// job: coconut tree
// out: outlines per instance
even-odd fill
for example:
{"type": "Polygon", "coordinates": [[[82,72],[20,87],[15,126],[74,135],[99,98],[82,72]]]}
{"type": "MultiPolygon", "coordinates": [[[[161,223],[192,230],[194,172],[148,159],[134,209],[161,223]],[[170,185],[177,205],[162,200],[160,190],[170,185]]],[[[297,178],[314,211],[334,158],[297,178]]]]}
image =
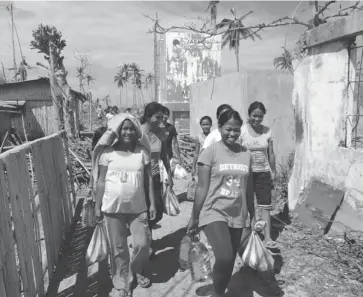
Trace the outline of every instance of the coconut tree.
{"type": "Polygon", "coordinates": [[[146,74],[144,82],[144,87],[148,92],[150,99],[151,100],[152,100],[152,84],[154,81],[154,75],[150,72],[146,74]],[[151,88],[148,87],[150,87],[151,85],[151,88]]]}
{"type": "Polygon", "coordinates": [[[114,82],[116,83],[118,88],[120,88],[120,105],[121,107],[122,94],[122,90],[125,86],[126,90],[126,99],[127,97],[127,84],[132,74],[131,70],[130,69],[130,64],[126,63],[124,63],[118,70],[114,78],[114,82]]]}
{"type": "Polygon", "coordinates": [[[275,68],[277,69],[286,70],[286,69],[290,71],[291,75],[292,73],[293,75],[294,71],[292,63],[293,58],[290,52],[284,47],[282,47],[284,51],[283,51],[282,55],[273,59],[273,63],[275,68]]]}
{"type": "Polygon", "coordinates": [[[256,33],[251,30],[244,27],[243,21],[248,15],[252,13],[252,11],[238,18],[236,14],[235,9],[230,9],[231,12],[234,18],[229,19],[225,18],[217,25],[217,29],[227,29],[225,33],[223,33],[222,38],[222,49],[228,44],[230,50],[234,50],[235,52],[237,63],[237,71],[239,71],[239,56],[240,40],[249,38],[255,41],[255,37],[262,38],[256,33]]]}
{"type": "MultiPolygon", "coordinates": [[[[142,81],[142,74],[143,70],[141,69],[139,65],[133,62],[133,63],[130,64],[130,68],[132,75],[133,92],[134,104],[136,103],[137,105],[137,100],[136,95],[137,97],[137,92],[135,91],[139,90],[140,93],[143,100],[142,86],[143,82],[142,81]]],[[[140,99],[140,104],[141,102],[141,97],[140,99]]]]}

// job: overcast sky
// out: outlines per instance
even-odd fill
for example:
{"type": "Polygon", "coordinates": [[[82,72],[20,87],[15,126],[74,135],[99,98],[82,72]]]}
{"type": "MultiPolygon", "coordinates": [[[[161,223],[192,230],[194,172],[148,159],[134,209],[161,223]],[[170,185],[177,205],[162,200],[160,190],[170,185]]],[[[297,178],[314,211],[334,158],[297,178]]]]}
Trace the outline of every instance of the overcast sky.
{"type": "MultiPolygon", "coordinates": [[[[62,32],[64,38],[67,42],[67,46],[64,51],[65,65],[69,73],[68,80],[73,89],[77,89],[76,67],[77,61],[74,56],[74,51],[90,53],[92,63],[90,71],[97,81],[91,86],[95,97],[103,97],[108,94],[116,101],[119,96],[119,92],[113,81],[118,66],[125,62],[135,62],[148,72],[153,70],[153,34],[147,34],[153,23],[142,15],[146,14],[152,16],[157,12],[162,26],[181,25],[191,22],[190,18],[203,17],[209,17],[207,10],[208,2],[196,1],[131,2],[109,2],[103,1],[95,2],[57,2],[53,1],[41,2],[21,2],[15,1],[14,18],[19,35],[20,42],[23,53],[30,65],[34,66],[37,61],[44,62],[43,56],[30,48],[30,42],[32,38],[32,30],[36,29],[38,24],[53,25],[62,32]]],[[[288,48],[292,48],[299,36],[306,28],[300,26],[292,25],[278,28],[267,29],[261,34],[262,39],[255,42],[249,40],[241,42],[240,57],[240,66],[249,69],[273,69],[272,59],[281,54],[285,41],[288,48]]],[[[235,8],[239,16],[251,10],[255,12],[246,18],[245,26],[271,21],[284,16],[292,16],[296,9],[296,16],[306,20],[312,14],[307,8],[309,2],[276,1],[260,2],[256,1],[244,2],[235,2],[219,1],[217,13],[217,22],[226,17],[231,17],[230,8],[235,8]]],[[[6,68],[12,67],[12,49],[10,23],[10,17],[4,6],[0,6],[0,59],[6,68]]],[[[226,47],[222,53],[222,73],[228,73],[236,71],[236,60],[234,54],[226,47]]],[[[47,75],[42,69],[29,70],[29,79],[47,75]]],[[[16,56],[18,62],[20,58],[19,46],[16,39],[16,56]]],[[[0,0],[0,5],[6,4],[0,0]]]]}

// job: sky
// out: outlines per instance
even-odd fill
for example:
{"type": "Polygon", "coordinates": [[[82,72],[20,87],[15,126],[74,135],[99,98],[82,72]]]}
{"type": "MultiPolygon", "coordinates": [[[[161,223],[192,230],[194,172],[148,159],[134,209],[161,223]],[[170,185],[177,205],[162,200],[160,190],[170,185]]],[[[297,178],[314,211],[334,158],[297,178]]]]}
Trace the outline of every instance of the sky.
{"type": "MultiPolygon", "coordinates": [[[[94,97],[102,98],[109,94],[113,103],[117,103],[120,93],[114,81],[114,77],[117,71],[117,67],[124,63],[137,62],[146,72],[153,71],[153,35],[147,33],[153,26],[153,22],[142,14],[154,17],[157,11],[161,26],[166,27],[177,25],[189,24],[199,17],[205,18],[209,17],[208,6],[208,1],[120,1],[116,2],[98,1],[74,1],[70,2],[46,1],[15,1],[14,20],[18,32],[21,49],[29,65],[35,67],[28,70],[28,79],[35,79],[41,76],[47,76],[46,70],[35,66],[37,62],[46,63],[42,54],[30,49],[30,43],[32,39],[32,32],[41,23],[54,26],[62,33],[67,45],[63,53],[65,57],[64,63],[68,73],[68,82],[73,89],[78,89],[78,80],[76,76],[76,68],[79,63],[75,57],[75,53],[88,53],[90,58],[89,73],[97,79],[90,87],[94,97]]],[[[248,69],[273,69],[273,58],[282,54],[282,46],[292,49],[305,27],[294,25],[265,29],[261,34],[262,40],[241,40],[240,57],[240,66],[248,69]]],[[[312,13],[308,8],[308,2],[278,1],[220,1],[217,7],[217,24],[222,18],[231,17],[230,9],[234,8],[239,16],[251,11],[255,12],[245,19],[245,26],[269,22],[285,16],[290,16],[294,15],[306,21],[312,13]]],[[[5,9],[6,2],[0,0],[0,60],[6,69],[11,68],[13,64],[11,31],[9,14],[5,9]]],[[[222,52],[222,74],[236,72],[236,55],[226,47],[222,52]]],[[[15,36],[16,58],[19,63],[20,57],[19,44],[15,36]]]]}

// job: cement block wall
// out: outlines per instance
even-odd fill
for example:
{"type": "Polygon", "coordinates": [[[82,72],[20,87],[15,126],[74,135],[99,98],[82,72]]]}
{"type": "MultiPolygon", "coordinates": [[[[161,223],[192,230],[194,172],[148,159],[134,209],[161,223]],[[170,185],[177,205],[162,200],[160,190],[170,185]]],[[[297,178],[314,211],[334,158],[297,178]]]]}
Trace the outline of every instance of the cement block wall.
{"type": "Polygon", "coordinates": [[[216,110],[218,106],[224,103],[230,104],[235,109],[239,111],[244,121],[247,120],[248,110],[249,105],[255,101],[262,101],[267,109],[267,113],[264,120],[264,124],[272,128],[274,135],[274,145],[278,163],[284,164],[289,154],[294,148],[294,115],[293,106],[291,100],[293,85],[293,77],[291,74],[278,71],[258,71],[242,70],[238,73],[234,73],[206,81],[191,85],[190,118],[190,129],[191,135],[196,135],[201,132],[199,124],[200,118],[206,115],[211,116],[216,129],[216,110]]]}
{"type": "Polygon", "coordinates": [[[293,102],[295,106],[296,116],[296,136],[295,164],[289,184],[289,209],[294,209],[310,178],[314,177],[332,186],[346,191],[346,200],[355,207],[356,211],[363,213],[363,150],[340,147],[340,143],[345,140],[346,123],[346,117],[351,111],[353,99],[353,91],[348,86],[348,69],[355,69],[353,61],[349,60],[348,45],[345,41],[335,41],[311,48],[308,56],[297,64],[294,76],[293,102]]]}

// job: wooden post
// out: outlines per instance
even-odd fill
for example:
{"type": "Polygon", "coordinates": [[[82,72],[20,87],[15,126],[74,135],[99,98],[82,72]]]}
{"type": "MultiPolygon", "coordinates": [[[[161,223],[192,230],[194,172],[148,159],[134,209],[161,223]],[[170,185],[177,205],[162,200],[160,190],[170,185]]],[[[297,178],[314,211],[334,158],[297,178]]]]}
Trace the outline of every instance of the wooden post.
{"type": "Polygon", "coordinates": [[[13,4],[10,4],[9,12],[10,12],[12,26],[11,28],[12,36],[12,40],[13,58],[14,75],[14,79],[16,79],[17,69],[16,60],[15,49],[14,32],[14,28],[13,11],[13,4]]]}
{"type": "Polygon", "coordinates": [[[49,46],[50,66],[49,73],[50,73],[49,77],[50,81],[51,93],[53,100],[53,104],[56,116],[58,117],[57,122],[58,120],[58,126],[59,130],[64,130],[64,123],[63,108],[63,104],[62,100],[59,100],[58,92],[57,93],[58,88],[58,84],[55,77],[55,67],[54,62],[55,64],[55,59],[52,48],[52,44],[53,43],[49,42],[49,46]]]}
{"type": "Polygon", "coordinates": [[[92,94],[90,91],[88,95],[89,101],[89,131],[92,131],[92,94]]]}
{"type": "Polygon", "coordinates": [[[156,20],[154,26],[154,80],[155,92],[155,96],[154,101],[159,101],[159,85],[158,81],[159,81],[158,64],[158,55],[157,36],[157,31],[156,33],[158,22],[158,15],[156,12],[156,20]]]}

